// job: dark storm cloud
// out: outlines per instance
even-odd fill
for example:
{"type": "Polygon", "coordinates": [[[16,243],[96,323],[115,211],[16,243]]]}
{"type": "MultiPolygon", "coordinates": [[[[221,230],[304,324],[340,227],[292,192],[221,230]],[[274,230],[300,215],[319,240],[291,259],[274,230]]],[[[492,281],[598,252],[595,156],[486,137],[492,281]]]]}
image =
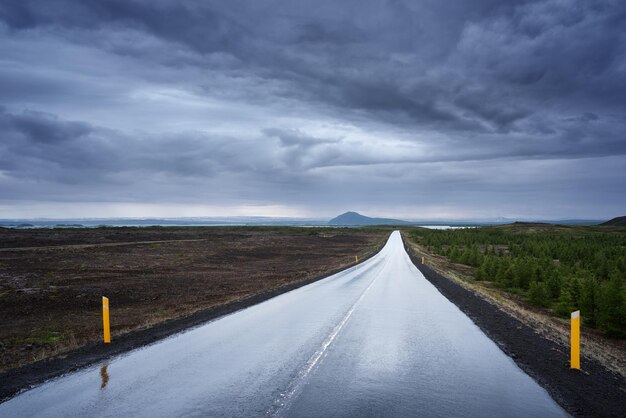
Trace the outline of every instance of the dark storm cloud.
{"type": "MultiPolygon", "coordinates": [[[[443,196],[461,187],[481,193],[485,202],[499,202],[490,185],[493,172],[511,173],[519,166],[541,171],[541,176],[526,176],[528,189],[545,196],[540,183],[557,184],[566,190],[562,202],[570,201],[581,183],[559,178],[556,167],[571,167],[569,161],[593,161],[588,177],[603,182],[606,190],[625,190],[624,181],[604,173],[600,159],[626,160],[626,34],[626,5],[620,1],[579,2],[575,0],[420,2],[394,0],[366,1],[143,1],[135,0],[51,1],[5,0],[0,6],[0,85],[2,144],[0,172],[20,183],[18,188],[5,179],[2,187],[13,187],[15,199],[28,179],[43,179],[61,184],[88,182],[93,186],[126,184],[129,191],[151,195],[150,178],[162,179],[182,196],[202,182],[213,188],[220,183],[230,197],[241,195],[288,204],[310,204],[309,196],[324,190],[338,202],[354,195],[347,191],[363,177],[384,196],[400,190],[389,183],[400,176],[406,189],[431,181],[443,196]],[[475,164],[494,165],[490,170],[476,169],[475,164]],[[475,167],[473,176],[464,168],[475,167]]],[[[391,202],[416,205],[417,199],[390,196],[391,202]]],[[[200,194],[219,200],[219,193],[200,194]]]]}
{"type": "Polygon", "coordinates": [[[2,141],[0,157],[0,170],[9,175],[34,181],[45,180],[54,180],[60,182],[80,183],[94,181],[93,174],[117,169],[116,164],[109,157],[113,149],[108,150],[102,135],[106,131],[100,131],[86,123],[64,121],[53,115],[40,112],[26,111],[19,114],[8,113],[6,110],[0,109],[0,132],[2,132],[2,141]]]}
{"type": "Polygon", "coordinates": [[[60,121],[54,116],[40,112],[26,111],[19,115],[11,115],[6,113],[0,108],[0,126],[4,127],[3,131],[8,133],[13,130],[17,133],[22,135],[30,141],[42,143],[56,143],[66,141],[71,141],[84,136],[90,133],[91,129],[87,124],[75,122],[64,122],[60,121]]]}
{"type": "Polygon", "coordinates": [[[11,174],[37,179],[56,178],[60,181],[92,183],[111,173],[135,172],[168,173],[180,176],[210,175],[217,164],[223,164],[230,168],[238,169],[233,163],[239,150],[229,146],[233,141],[226,138],[204,138],[190,132],[181,137],[130,137],[120,132],[79,122],[65,121],[53,115],[40,112],[25,111],[20,114],[12,114],[0,109],[0,129],[3,133],[3,151],[0,168],[11,174]],[[84,169],[90,176],[79,175],[84,169]]]}
{"type": "Polygon", "coordinates": [[[165,135],[158,135],[137,132],[131,136],[121,132],[84,123],[61,120],[56,116],[40,112],[26,111],[13,115],[0,107],[0,131],[3,135],[0,157],[0,171],[16,178],[72,184],[82,183],[89,186],[108,184],[115,186],[134,183],[138,177],[155,178],[162,177],[173,183],[196,179],[206,181],[232,175],[241,176],[245,179],[255,178],[255,182],[285,182],[279,178],[284,177],[291,184],[299,182],[294,176],[288,176],[295,159],[302,156],[293,154],[291,149],[280,153],[282,147],[299,146],[312,147],[314,139],[301,136],[296,132],[283,132],[279,130],[267,130],[272,137],[280,135],[280,141],[263,142],[271,138],[260,136],[255,140],[241,140],[234,138],[208,135],[200,132],[188,132],[165,135]]]}
{"type": "MultiPolygon", "coordinates": [[[[449,5],[427,2],[420,7],[395,1],[347,2],[340,8],[324,3],[314,8],[306,2],[276,2],[260,9],[249,2],[236,2],[228,6],[220,2],[65,1],[46,2],[24,1],[5,2],[1,14],[7,25],[14,30],[42,29],[57,32],[77,29],[82,31],[133,29],[158,38],[178,43],[204,55],[220,52],[234,56],[264,76],[291,80],[301,90],[336,106],[383,113],[379,117],[403,116],[419,124],[432,123],[436,126],[464,129],[483,123],[494,129],[506,128],[517,120],[533,115],[534,96],[574,93],[611,84],[611,78],[624,76],[618,60],[623,60],[625,12],[618,2],[579,3],[575,2],[522,2],[504,7],[498,2],[475,2],[470,6],[460,6],[472,20],[463,20],[448,11],[449,5]],[[437,42],[437,34],[452,33],[456,42],[437,42]],[[436,27],[426,21],[431,15],[441,19],[436,27]]],[[[603,95],[617,98],[626,88],[618,83],[603,95]]],[[[601,98],[595,90],[593,100],[601,98]]]]}

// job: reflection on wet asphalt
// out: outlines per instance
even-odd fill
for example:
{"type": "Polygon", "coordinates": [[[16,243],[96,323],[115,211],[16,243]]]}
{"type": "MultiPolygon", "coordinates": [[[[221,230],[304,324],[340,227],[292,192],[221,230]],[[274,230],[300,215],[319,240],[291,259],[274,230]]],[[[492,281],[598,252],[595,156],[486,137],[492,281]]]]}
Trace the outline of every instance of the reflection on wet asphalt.
{"type": "Polygon", "coordinates": [[[562,416],[566,415],[541,387],[525,374],[461,312],[435,289],[409,261],[398,232],[394,232],[383,250],[376,256],[351,269],[114,359],[107,363],[70,374],[25,392],[0,405],[0,416],[100,416],[352,416],[508,416],[562,416]]]}
{"type": "Polygon", "coordinates": [[[102,382],[100,388],[101,390],[105,388],[107,385],[109,380],[108,367],[108,362],[107,362],[100,368],[101,382],[102,382]]]}

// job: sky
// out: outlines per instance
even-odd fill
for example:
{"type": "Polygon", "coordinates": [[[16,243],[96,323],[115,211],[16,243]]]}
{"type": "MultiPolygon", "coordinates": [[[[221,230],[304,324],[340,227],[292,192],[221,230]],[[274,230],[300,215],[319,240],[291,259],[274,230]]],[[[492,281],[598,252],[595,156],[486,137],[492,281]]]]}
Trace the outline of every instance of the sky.
{"type": "Polygon", "coordinates": [[[608,219],[626,212],[626,1],[547,0],[529,1],[471,0],[372,1],[358,0],[174,1],[152,0],[1,0],[0,5],[0,218],[27,218],[241,216],[331,217],[348,210],[407,219],[456,219],[510,217],[545,219],[608,219]]]}

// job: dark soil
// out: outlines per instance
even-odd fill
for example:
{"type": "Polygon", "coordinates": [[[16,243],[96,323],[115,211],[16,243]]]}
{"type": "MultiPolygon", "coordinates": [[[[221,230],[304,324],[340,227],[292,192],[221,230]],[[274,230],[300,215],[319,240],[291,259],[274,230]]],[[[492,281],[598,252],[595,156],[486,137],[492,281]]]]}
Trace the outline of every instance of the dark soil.
{"type": "Polygon", "coordinates": [[[429,268],[421,263],[421,254],[414,254],[405,241],[405,247],[415,265],[438,290],[476,323],[481,329],[488,336],[528,374],[532,377],[568,412],[577,417],[624,417],[626,413],[626,380],[621,376],[610,371],[596,361],[585,357],[581,359],[582,371],[569,369],[569,348],[545,338],[526,325],[475,294],[429,268]]]}
{"type": "Polygon", "coordinates": [[[5,371],[0,373],[0,400],[11,396],[19,390],[118,353],[147,344],[187,328],[251,305],[329,275],[353,264],[355,254],[362,260],[377,252],[385,242],[389,232],[380,230],[281,228],[205,228],[157,229],[153,231],[148,228],[128,232],[95,229],[71,230],[73,237],[57,237],[59,231],[38,231],[0,230],[0,243],[5,235],[18,249],[0,249],[0,364],[5,371]],[[103,295],[110,297],[113,343],[107,346],[102,344],[101,299],[103,295]],[[91,245],[104,241],[104,245],[91,245]]]}

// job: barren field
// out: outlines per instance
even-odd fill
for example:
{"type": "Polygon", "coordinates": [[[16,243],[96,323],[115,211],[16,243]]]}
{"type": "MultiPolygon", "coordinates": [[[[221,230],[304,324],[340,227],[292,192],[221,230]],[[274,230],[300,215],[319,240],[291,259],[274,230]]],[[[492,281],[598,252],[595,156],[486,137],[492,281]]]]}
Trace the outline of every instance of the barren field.
{"type": "Polygon", "coordinates": [[[5,370],[65,352],[101,338],[101,296],[110,297],[113,340],[118,335],[215,306],[224,304],[269,290],[322,275],[333,270],[353,264],[355,255],[364,257],[379,248],[388,236],[388,231],[368,229],[293,228],[111,228],[31,230],[0,229],[0,370],[5,370]]]}

